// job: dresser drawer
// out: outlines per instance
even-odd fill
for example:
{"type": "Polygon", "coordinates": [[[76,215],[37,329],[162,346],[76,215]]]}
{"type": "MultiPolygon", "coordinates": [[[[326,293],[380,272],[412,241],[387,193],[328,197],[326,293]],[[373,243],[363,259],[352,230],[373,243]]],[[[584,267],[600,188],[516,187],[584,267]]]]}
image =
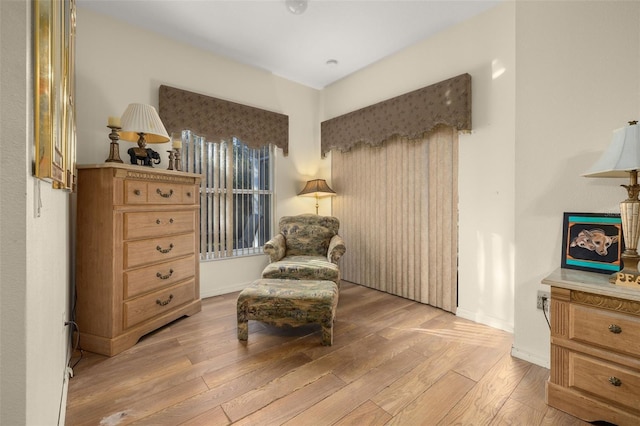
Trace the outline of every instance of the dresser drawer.
{"type": "Polygon", "coordinates": [[[194,281],[191,280],[186,282],[145,295],[131,300],[124,303],[123,322],[125,329],[158,315],[172,310],[195,299],[195,293],[194,281]]]}
{"type": "Polygon", "coordinates": [[[143,204],[186,204],[190,205],[197,204],[198,200],[198,187],[194,185],[190,185],[161,182],[149,182],[134,180],[126,180],[124,183],[125,187],[124,192],[124,203],[136,205],[143,204]]]}
{"type": "Polygon", "coordinates": [[[175,234],[194,231],[195,227],[196,211],[159,211],[155,212],[134,212],[124,213],[124,240],[151,237],[156,237],[160,235],[175,234]]]}
{"type": "Polygon", "coordinates": [[[124,204],[148,204],[148,187],[147,182],[143,181],[133,180],[125,180],[124,183],[124,204]]]}
{"type": "Polygon", "coordinates": [[[127,299],[171,285],[194,276],[195,255],[192,255],[187,257],[158,264],[128,271],[124,273],[123,283],[124,285],[124,291],[123,298],[127,299]]]}
{"type": "Polygon", "coordinates": [[[174,259],[178,257],[194,253],[195,247],[195,233],[189,233],[142,240],[124,242],[124,268],[126,269],[174,259]]]}
{"type": "Polygon", "coordinates": [[[640,373],[602,360],[577,353],[571,352],[569,356],[569,387],[587,392],[617,404],[621,404],[636,410],[640,409],[640,373]]]}
{"type": "Polygon", "coordinates": [[[633,316],[572,304],[569,313],[569,339],[581,341],[596,345],[634,356],[640,356],[640,318],[633,316]]]}
{"type": "Polygon", "coordinates": [[[148,202],[154,204],[184,204],[183,197],[188,191],[183,184],[154,183],[150,182],[148,185],[148,202]]]}
{"type": "Polygon", "coordinates": [[[199,186],[193,185],[181,185],[182,191],[182,203],[186,205],[187,204],[191,205],[199,203],[199,186]]]}

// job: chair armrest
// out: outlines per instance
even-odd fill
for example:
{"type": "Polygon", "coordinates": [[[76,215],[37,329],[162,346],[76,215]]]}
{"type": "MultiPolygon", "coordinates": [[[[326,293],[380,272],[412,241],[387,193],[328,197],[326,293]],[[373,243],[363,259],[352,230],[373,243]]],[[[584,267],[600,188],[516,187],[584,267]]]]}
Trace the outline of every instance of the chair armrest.
{"type": "Polygon", "coordinates": [[[327,258],[331,263],[337,264],[340,258],[346,251],[346,247],[343,240],[341,236],[337,235],[334,235],[331,240],[329,245],[327,258]]]}
{"type": "Polygon", "coordinates": [[[270,258],[270,263],[272,263],[280,260],[284,257],[286,250],[285,238],[283,234],[279,233],[270,240],[266,242],[263,249],[265,254],[268,254],[270,258]]]}

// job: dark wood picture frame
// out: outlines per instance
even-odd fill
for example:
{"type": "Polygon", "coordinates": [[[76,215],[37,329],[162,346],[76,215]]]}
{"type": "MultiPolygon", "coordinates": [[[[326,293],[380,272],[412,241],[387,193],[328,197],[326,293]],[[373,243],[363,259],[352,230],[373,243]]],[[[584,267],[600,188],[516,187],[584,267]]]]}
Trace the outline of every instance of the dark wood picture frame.
{"type": "Polygon", "coordinates": [[[609,274],[617,272],[622,269],[621,255],[624,250],[624,244],[620,214],[596,213],[565,213],[563,223],[562,255],[561,264],[562,268],[574,269],[609,274]]]}

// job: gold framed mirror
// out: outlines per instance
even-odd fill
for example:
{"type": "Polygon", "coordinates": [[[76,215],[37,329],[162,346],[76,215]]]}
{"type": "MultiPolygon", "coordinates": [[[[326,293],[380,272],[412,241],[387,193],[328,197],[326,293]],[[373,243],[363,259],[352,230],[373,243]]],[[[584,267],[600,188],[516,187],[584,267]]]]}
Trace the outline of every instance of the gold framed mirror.
{"type": "Polygon", "coordinates": [[[76,17],[75,0],[36,0],[34,4],[34,131],[35,146],[33,175],[37,178],[52,182],[54,188],[73,190],[75,178],[76,138],[75,111],[75,39],[76,17]]]}

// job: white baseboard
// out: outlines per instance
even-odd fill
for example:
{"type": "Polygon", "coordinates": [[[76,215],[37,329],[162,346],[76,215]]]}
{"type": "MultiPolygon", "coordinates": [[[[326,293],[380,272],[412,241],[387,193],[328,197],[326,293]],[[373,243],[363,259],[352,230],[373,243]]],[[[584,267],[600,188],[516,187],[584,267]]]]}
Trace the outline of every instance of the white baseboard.
{"type": "Polygon", "coordinates": [[[63,376],[63,382],[61,394],[60,404],[58,416],[58,422],[57,426],[64,426],[66,422],[66,409],[68,397],[68,390],[69,380],[73,374],[71,367],[66,367],[63,376]]]}
{"type": "Polygon", "coordinates": [[[506,322],[497,318],[485,315],[479,314],[475,312],[466,310],[462,308],[457,308],[456,312],[456,316],[473,321],[474,322],[482,324],[508,332],[513,334],[513,325],[506,322]]]}
{"type": "Polygon", "coordinates": [[[251,281],[246,283],[237,283],[229,286],[212,288],[204,290],[201,287],[201,292],[200,294],[201,298],[207,298],[235,292],[242,290],[251,284],[251,281]]]}
{"type": "Polygon", "coordinates": [[[541,357],[537,355],[531,354],[530,352],[522,351],[512,346],[511,356],[524,360],[537,365],[545,368],[550,369],[550,361],[549,357],[541,357]]]}

